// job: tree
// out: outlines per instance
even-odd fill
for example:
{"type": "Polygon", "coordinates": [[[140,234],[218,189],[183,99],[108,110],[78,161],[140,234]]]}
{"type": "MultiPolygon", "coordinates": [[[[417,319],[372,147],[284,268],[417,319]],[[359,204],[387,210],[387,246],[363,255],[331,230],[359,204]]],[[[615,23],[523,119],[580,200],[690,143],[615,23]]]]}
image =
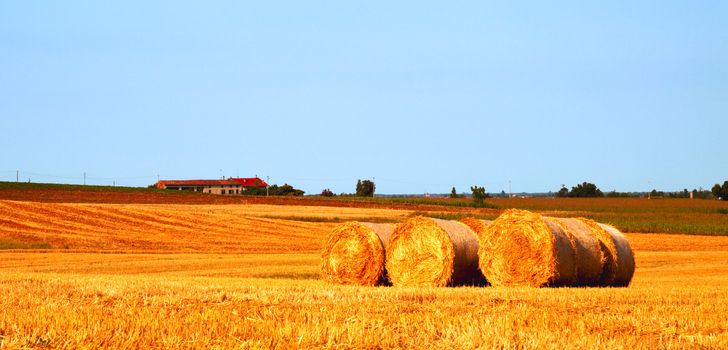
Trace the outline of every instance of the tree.
{"type": "Polygon", "coordinates": [[[302,190],[293,188],[291,185],[285,184],[281,186],[275,185],[271,186],[268,188],[270,196],[302,196],[305,192],[302,190]]]}
{"type": "Polygon", "coordinates": [[[271,196],[303,196],[304,192],[303,190],[297,189],[290,185],[286,184],[279,186],[274,184],[274,185],[268,187],[268,192],[265,187],[249,187],[240,193],[244,195],[248,195],[265,196],[267,193],[271,196]]]}
{"type": "Polygon", "coordinates": [[[722,189],[720,185],[719,184],[715,184],[712,188],[711,191],[714,197],[716,198],[720,198],[721,196],[722,189]]]}
{"type": "Polygon", "coordinates": [[[356,196],[361,197],[373,197],[375,192],[376,187],[373,181],[367,180],[358,180],[356,190],[356,196]]]}
{"type": "Polygon", "coordinates": [[[320,195],[324,197],[331,197],[336,195],[329,189],[327,188],[323,190],[322,191],[320,195]]]}
{"type": "Polygon", "coordinates": [[[583,183],[573,187],[572,188],[568,195],[570,197],[576,197],[580,198],[591,197],[603,197],[604,195],[602,191],[594,184],[586,182],[583,183]]]}
{"type": "Polygon", "coordinates": [[[728,200],[728,180],[724,181],[723,185],[716,184],[712,187],[711,192],[713,193],[714,197],[724,200],[728,200]]]}
{"type": "Polygon", "coordinates": [[[483,205],[486,198],[487,198],[487,194],[484,187],[472,186],[471,187],[473,204],[476,206],[481,206],[483,205]]]}
{"type": "Polygon", "coordinates": [[[568,197],[569,195],[569,190],[564,186],[566,185],[562,185],[561,189],[556,193],[556,197],[568,197]]]}
{"type": "Polygon", "coordinates": [[[246,195],[265,196],[266,194],[266,188],[264,187],[247,187],[249,188],[244,188],[241,192],[241,194],[246,195]]]}
{"type": "Polygon", "coordinates": [[[456,191],[456,188],[454,187],[452,187],[452,192],[451,190],[450,198],[459,198],[459,196],[456,191]]]}

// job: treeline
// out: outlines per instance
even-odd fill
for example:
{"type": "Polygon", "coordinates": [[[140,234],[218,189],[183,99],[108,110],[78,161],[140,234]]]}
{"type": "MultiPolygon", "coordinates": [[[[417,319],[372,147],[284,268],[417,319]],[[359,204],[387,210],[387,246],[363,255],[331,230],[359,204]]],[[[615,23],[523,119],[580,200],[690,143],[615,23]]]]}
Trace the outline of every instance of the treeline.
{"type": "MultiPolygon", "coordinates": [[[[641,197],[658,198],[692,198],[701,199],[715,199],[728,200],[728,180],[721,185],[716,183],[711,190],[694,189],[690,192],[687,188],[680,191],[659,191],[655,189],[647,193],[637,192],[620,192],[616,191],[604,192],[593,183],[585,182],[572,186],[570,190],[564,185],[553,195],[563,198],[597,198],[601,197],[614,198],[637,198],[641,197]]],[[[242,194],[249,195],[292,196],[303,196],[305,192],[290,185],[286,184],[281,186],[275,185],[269,186],[267,193],[265,187],[249,188],[242,194]]],[[[370,180],[358,180],[355,189],[355,193],[341,193],[340,196],[364,197],[373,197],[376,189],[375,183],[370,180]]],[[[472,198],[476,204],[482,204],[484,200],[492,196],[481,187],[471,186],[472,198]]],[[[329,189],[323,189],[320,196],[337,196],[329,189]]],[[[450,198],[458,198],[465,195],[459,195],[453,186],[450,198]]],[[[494,197],[509,197],[504,191],[494,197]]]]}
{"type": "Polygon", "coordinates": [[[604,193],[594,184],[586,182],[582,182],[584,183],[573,186],[571,190],[568,190],[563,184],[561,189],[556,193],[556,197],[571,197],[576,198],[599,197],[604,197],[604,193]]]}
{"type": "MultiPolygon", "coordinates": [[[[356,184],[355,193],[342,193],[338,196],[347,197],[373,197],[376,189],[376,185],[373,181],[369,180],[363,180],[359,179],[356,184]]],[[[329,197],[337,196],[330,189],[326,188],[321,192],[320,196],[329,197]]]]}
{"type": "Polygon", "coordinates": [[[306,193],[303,190],[297,189],[290,185],[286,184],[279,186],[274,184],[266,189],[265,187],[252,187],[248,188],[240,194],[247,195],[252,195],[263,196],[267,195],[274,196],[302,196],[306,193]]]}
{"type": "Polygon", "coordinates": [[[638,198],[642,197],[657,198],[690,198],[690,193],[693,192],[693,198],[700,199],[713,199],[714,197],[709,190],[703,190],[693,189],[693,191],[686,190],[673,192],[667,191],[658,191],[654,189],[647,193],[621,192],[612,191],[605,193],[605,197],[614,198],[638,198]]]}
{"type": "Polygon", "coordinates": [[[613,198],[637,198],[641,197],[658,198],[691,198],[692,192],[692,198],[705,199],[719,199],[728,200],[728,181],[724,181],[723,185],[715,184],[711,191],[694,189],[691,191],[684,189],[681,191],[672,192],[668,191],[658,191],[654,189],[648,193],[622,192],[613,191],[605,193],[600,190],[595,184],[587,182],[573,186],[570,191],[563,184],[561,189],[555,193],[555,197],[590,198],[606,197],[613,198]]]}
{"type": "MultiPolygon", "coordinates": [[[[572,186],[570,190],[564,185],[553,195],[563,198],[597,198],[601,197],[616,198],[637,198],[641,197],[658,198],[692,198],[701,199],[717,199],[728,200],[728,180],[721,185],[716,183],[710,191],[701,189],[694,189],[690,192],[687,188],[680,191],[659,191],[655,189],[647,193],[610,191],[605,193],[594,184],[589,182],[585,182],[572,186]]],[[[249,188],[242,193],[246,195],[296,196],[303,196],[305,192],[290,185],[286,184],[281,186],[275,185],[269,186],[266,193],[266,187],[249,188]]],[[[355,193],[343,193],[339,196],[373,197],[376,189],[375,183],[370,180],[358,180],[355,189],[355,193]]],[[[471,186],[472,198],[476,204],[482,204],[485,199],[492,196],[481,187],[471,186]]],[[[336,196],[330,189],[323,189],[320,196],[336,196]]],[[[451,198],[460,198],[454,186],[450,194],[451,198]]],[[[503,192],[495,197],[507,197],[507,193],[503,192]]]]}
{"type": "MultiPolygon", "coordinates": [[[[374,197],[376,185],[372,180],[363,180],[359,179],[356,184],[355,193],[342,193],[338,196],[343,197],[374,197]]],[[[485,200],[490,197],[490,195],[483,186],[471,186],[471,203],[468,204],[473,207],[489,207],[485,200]]],[[[320,196],[327,197],[332,197],[337,196],[328,188],[324,188],[320,194],[320,196]]],[[[454,199],[466,197],[464,194],[459,195],[455,187],[453,187],[449,197],[454,199]]]]}
{"type": "Polygon", "coordinates": [[[715,198],[710,191],[704,190],[701,191],[696,189],[689,191],[686,189],[682,190],[684,191],[672,192],[658,191],[654,189],[649,193],[649,197],[654,198],[690,198],[690,193],[693,192],[693,198],[706,199],[711,199],[715,198]]]}

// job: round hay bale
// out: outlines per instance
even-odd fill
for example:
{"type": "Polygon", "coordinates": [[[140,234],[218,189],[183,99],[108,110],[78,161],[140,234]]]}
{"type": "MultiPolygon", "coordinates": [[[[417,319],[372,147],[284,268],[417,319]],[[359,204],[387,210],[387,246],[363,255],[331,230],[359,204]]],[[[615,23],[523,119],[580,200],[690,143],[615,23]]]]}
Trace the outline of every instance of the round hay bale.
{"type": "Polygon", "coordinates": [[[392,234],[386,254],[386,267],[390,282],[396,286],[437,286],[460,285],[470,283],[483,279],[478,270],[478,242],[474,233],[463,223],[423,217],[420,216],[408,219],[397,225],[392,234]]]}
{"type": "Polygon", "coordinates": [[[479,264],[482,272],[490,283],[495,286],[531,286],[535,287],[552,286],[566,286],[574,284],[577,279],[575,251],[574,245],[569,236],[555,221],[549,220],[538,214],[523,210],[512,209],[505,212],[479,233],[480,248],[479,253],[479,264]]]}
{"type": "Polygon", "coordinates": [[[603,267],[601,276],[597,285],[604,286],[612,286],[616,278],[619,264],[617,253],[617,249],[615,241],[611,234],[604,229],[601,225],[590,219],[582,218],[577,219],[590,227],[592,235],[598,239],[600,244],[600,249],[603,254],[603,267]]]}
{"type": "Polygon", "coordinates": [[[356,285],[371,286],[383,284],[387,281],[385,267],[385,249],[394,226],[389,224],[347,222],[334,228],[328,238],[322,252],[321,273],[323,279],[332,283],[350,285],[356,285]]]}
{"type": "Polygon", "coordinates": [[[547,218],[547,220],[552,220],[558,223],[565,232],[570,235],[574,243],[576,264],[577,268],[577,277],[575,285],[580,286],[598,286],[603,271],[604,259],[604,255],[601,249],[600,242],[592,233],[592,228],[580,220],[573,218],[547,218]]]}
{"type": "Polygon", "coordinates": [[[610,225],[600,223],[599,225],[612,236],[616,250],[616,270],[614,279],[611,285],[617,287],[627,287],[630,283],[634,274],[635,268],[635,263],[634,254],[626,237],[621,231],[610,225]]]}

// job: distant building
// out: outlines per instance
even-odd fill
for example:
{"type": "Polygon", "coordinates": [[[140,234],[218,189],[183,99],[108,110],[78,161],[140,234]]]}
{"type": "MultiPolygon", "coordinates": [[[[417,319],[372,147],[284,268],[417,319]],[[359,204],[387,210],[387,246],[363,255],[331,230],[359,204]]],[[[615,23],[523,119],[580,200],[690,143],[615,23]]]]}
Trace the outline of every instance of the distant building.
{"type": "Polygon", "coordinates": [[[264,188],[268,186],[266,182],[256,176],[255,178],[231,178],[219,180],[160,180],[154,185],[159,189],[187,191],[224,195],[240,195],[253,188],[264,188]]]}

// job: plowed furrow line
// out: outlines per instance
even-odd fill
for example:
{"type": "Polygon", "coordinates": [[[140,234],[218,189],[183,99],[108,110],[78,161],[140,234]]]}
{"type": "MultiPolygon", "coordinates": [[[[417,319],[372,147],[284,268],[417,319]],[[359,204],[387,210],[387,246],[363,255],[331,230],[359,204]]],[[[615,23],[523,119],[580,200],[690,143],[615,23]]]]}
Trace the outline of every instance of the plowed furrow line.
{"type": "Polygon", "coordinates": [[[102,225],[98,223],[88,223],[84,221],[93,221],[80,215],[73,215],[65,212],[56,205],[36,205],[32,206],[26,205],[15,205],[15,203],[7,203],[3,203],[10,207],[12,211],[9,215],[12,217],[20,217],[30,221],[35,221],[40,223],[44,223],[61,226],[65,228],[72,228],[80,226],[93,230],[115,228],[112,226],[106,225],[102,225]]]}
{"type": "Polygon", "coordinates": [[[14,210],[10,212],[6,210],[0,212],[0,217],[9,217],[9,221],[22,222],[25,226],[33,227],[37,229],[36,233],[55,233],[64,236],[74,236],[80,238],[84,237],[97,241],[104,238],[118,239],[138,236],[142,236],[150,232],[135,229],[135,226],[123,227],[110,227],[107,225],[99,225],[98,222],[82,222],[78,220],[79,216],[77,215],[58,214],[58,212],[41,208],[37,211],[35,207],[21,206],[12,206],[14,210]],[[54,220],[60,216],[64,217],[61,222],[54,220]]]}
{"type": "Polygon", "coordinates": [[[138,236],[144,236],[157,233],[166,233],[171,229],[182,235],[197,233],[200,229],[193,226],[166,225],[161,227],[144,227],[138,223],[130,222],[124,223],[109,217],[101,218],[98,212],[90,210],[76,210],[65,205],[43,205],[42,207],[18,205],[13,215],[27,221],[34,221],[38,222],[39,226],[54,226],[59,227],[67,232],[76,232],[80,233],[85,231],[90,236],[95,236],[99,234],[104,234],[115,238],[127,237],[134,233],[138,236]],[[62,219],[63,224],[52,219],[62,219]],[[25,211],[22,215],[19,213],[25,211]]]}
{"type": "Polygon", "coordinates": [[[52,229],[72,232],[79,231],[79,230],[88,232],[93,231],[98,231],[98,227],[85,225],[79,225],[77,222],[64,220],[59,221],[54,217],[38,213],[34,211],[30,212],[21,209],[10,212],[0,210],[0,216],[17,222],[21,222],[24,224],[35,227],[52,229]]]}
{"type": "Polygon", "coordinates": [[[131,212],[146,215],[154,216],[158,222],[162,222],[166,224],[171,225],[188,228],[189,229],[196,230],[200,229],[200,224],[207,224],[187,215],[181,215],[179,211],[175,215],[169,214],[163,214],[157,211],[150,211],[145,208],[135,208],[130,210],[131,212]]]}
{"type": "Polygon", "coordinates": [[[123,224],[123,228],[127,231],[130,227],[134,232],[143,232],[168,231],[182,233],[188,233],[193,231],[188,227],[167,223],[157,220],[153,220],[138,216],[131,213],[112,208],[101,207],[97,208],[91,207],[86,208],[99,217],[104,217],[106,220],[113,221],[123,224]]]}
{"type": "Polygon", "coordinates": [[[106,228],[112,231],[131,231],[142,232],[147,225],[139,222],[131,221],[121,217],[111,216],[104,212],[92,207],[82,207],[65,204],[64,205],[60,205],[54,209],[64,213],[72,217],[78,218],[78,222],[83,222],[86,224],[101,228],[106,228]]]}
{"type": "MultiPolygon", "coordinates": [[[[192,215],[181,215],[180,211],[174,214],[166,214],[156,211],[152,213],[146,212],[149,215],[155,215],[164,219],[167,223],[190,228],[196,230],[203,230],[223,234],[229,233],[236,228],[229,223],[225,223],[222,219],[206,214],[202,214],[196,213],[192,215]]],[[[135,212],[141,211],[144,212],[146,208],[142,209],[134,209],[135,212]]]]}
{"type": "Polygon", "coordinates": [[[328,233],[327,231],[335,227],[335,224],[325,223],[307,223],[288,220],[263,218],[249,218],[250,221],[260,223],[261,226],[266,225],[264,226],[275,227],[287,231],[294,231],[310,233],[314,231],[318,231],[328,233]]]}
{"type": "Polygon", "coordinates": [[[61,230],[40,226],[34,226],[23,223],[18,223],[4,218],[0,218],[0,236],[5,237],[9,237],[13,235],[21,234],[35,237],[42,236],[63,235],[76,234],[76,231],[61,230]]]}

